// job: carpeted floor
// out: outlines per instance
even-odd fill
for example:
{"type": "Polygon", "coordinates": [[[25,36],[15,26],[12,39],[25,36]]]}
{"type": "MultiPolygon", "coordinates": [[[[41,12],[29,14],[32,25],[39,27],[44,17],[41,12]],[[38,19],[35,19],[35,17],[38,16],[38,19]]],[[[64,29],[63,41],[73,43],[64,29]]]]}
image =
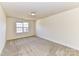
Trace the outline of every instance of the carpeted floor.
{"type": "Polygon", "coordinates": [[[79,55],[79,51],[69,48],[64,46],[50,41],[43,39],[42,39],[38,37],[27,37],[29,38],[24,38],[13,40],[11,40],[7,41],[2,53],[2,56],[78,56],[79,55]]]}

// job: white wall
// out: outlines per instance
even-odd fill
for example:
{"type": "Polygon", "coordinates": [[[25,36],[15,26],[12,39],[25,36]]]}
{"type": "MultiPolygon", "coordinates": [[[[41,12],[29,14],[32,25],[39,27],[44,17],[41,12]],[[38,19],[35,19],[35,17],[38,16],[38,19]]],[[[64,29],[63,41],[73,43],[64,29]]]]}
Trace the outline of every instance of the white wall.
{"type": "Polygon", "coordinates": [[[37,20],[36,24],[36,28],[37,36],[38,36],[45,39],[56,42],[57,43],[59,43],[72,48],[77,49],[79,50],[79,8],[75,8],[75,9],[63,12],[55,15],[49,16],[49,17],[37,20]]]}
{"type": "MultiPolygon", "coordinates": [[[[30,20],[30,21],[27,22],[29,22],[30,29],[29,27],[30,31],[29,32],[20,34],[16,34],[16,21],[20,20],[21,19],[11,18],[7,18],[7,40],[9,40],[19,38],[26,37],[30,36],[35,35],[35,21],[30,20]]],[[[26,21],[27,21],[27,20],[24,20],[26,21]]]]}
{"type": "Polygon", "coordinates": [[[0,7],[0,55],[2,51],[2,50],[4,47],[4,46],[6,39],[6,17],[3,10],[1,6],[0,7]]]}

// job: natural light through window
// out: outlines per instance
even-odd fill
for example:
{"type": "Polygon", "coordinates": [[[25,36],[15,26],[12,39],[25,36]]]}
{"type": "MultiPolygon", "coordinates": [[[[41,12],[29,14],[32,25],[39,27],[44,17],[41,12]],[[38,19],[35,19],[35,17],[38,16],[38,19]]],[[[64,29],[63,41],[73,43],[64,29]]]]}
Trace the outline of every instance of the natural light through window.
{"type": "Polygon", "coordinates": [[[16,33],[24,33],[29,31],[29,23],[27,22],[16,22],[16,33]]]}

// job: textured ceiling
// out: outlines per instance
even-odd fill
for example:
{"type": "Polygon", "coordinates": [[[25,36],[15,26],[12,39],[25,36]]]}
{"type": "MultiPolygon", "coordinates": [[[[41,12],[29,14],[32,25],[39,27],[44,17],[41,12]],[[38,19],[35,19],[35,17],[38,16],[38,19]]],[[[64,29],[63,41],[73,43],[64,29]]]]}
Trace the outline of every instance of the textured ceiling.
{"type": "Polygon", "coordinates": [[[30,19],[33,20],[37,20],[37,19],[46,17],[52,15],[57,14],[57,13],[65,11],[70,9],[75,8],[79,6],[79,3],[75,2],[74,3],[70,2],[1,2],[0,4],[1,4],[5,11],[7,16],[13,17],[22,18],[30,20],[30,19]],[[37,14],[35,16],[31,16],[31,12],[35,12],[37,14]]]}

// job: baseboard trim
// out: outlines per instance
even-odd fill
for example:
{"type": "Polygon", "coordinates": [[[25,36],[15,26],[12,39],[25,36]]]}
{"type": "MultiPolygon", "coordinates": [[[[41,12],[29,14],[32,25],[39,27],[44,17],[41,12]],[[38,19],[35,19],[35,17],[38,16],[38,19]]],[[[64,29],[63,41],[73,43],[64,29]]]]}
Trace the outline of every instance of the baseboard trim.
{"type": "Polygon", "coordinates": [[[13,39],[9,39],[6,41],[13,40],[25,38],[36,36],[37,35],[33,35],[25,37],[24,37],[13,39]]]}
{"type": "Polygon", "coordinates": [[[5,43],[0,51],[0,57],[1,55],[6,43],[6,40],[5,43]]]}
{"type": "Polygon", "coordinates": [[[79,51],[79,49],[77,49],[71,46],[67,45],[63,43],[58,42],[53,40],[49,40],[49,39],[43,37],[37,36],[37,37],[50,41],[63,46],[67,47],[71,49],[73,49],[79,51]]]}

